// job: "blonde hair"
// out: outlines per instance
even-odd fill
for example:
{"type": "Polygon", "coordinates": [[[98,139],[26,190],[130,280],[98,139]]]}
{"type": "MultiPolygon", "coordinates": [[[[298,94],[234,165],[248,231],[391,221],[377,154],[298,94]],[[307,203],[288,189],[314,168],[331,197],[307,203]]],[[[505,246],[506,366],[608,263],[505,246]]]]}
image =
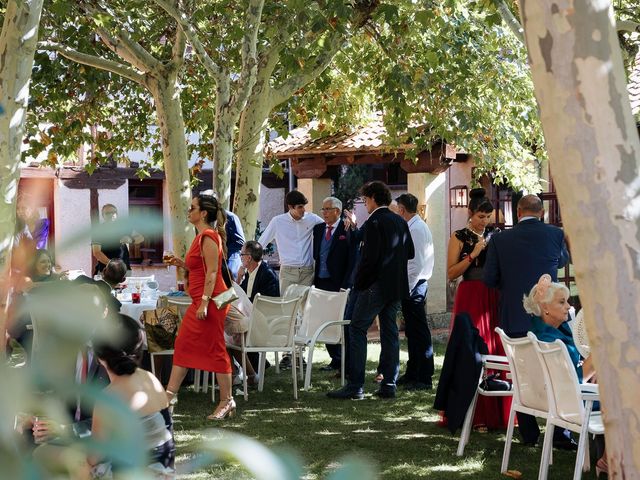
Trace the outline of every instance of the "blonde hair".
{"type": "Polygon", "coordinates": [[[534,315],[540,317],[542,316],[542,310],[541,305],[550,303],[558,289],[569,295],[570,294],[569,290],[564,284],[556,282],[551,282],[545,286],[544,286],[539,282],[532,287],[528,295],[523,295],[523,307],[528,314],[534,315]]]}

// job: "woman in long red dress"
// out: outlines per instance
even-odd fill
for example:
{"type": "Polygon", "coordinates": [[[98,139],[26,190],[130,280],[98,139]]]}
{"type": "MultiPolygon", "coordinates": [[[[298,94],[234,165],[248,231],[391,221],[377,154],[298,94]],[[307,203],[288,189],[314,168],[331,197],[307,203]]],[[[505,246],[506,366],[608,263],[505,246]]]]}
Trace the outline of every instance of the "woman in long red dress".
{"type": "Polygon", "coordinates": [[[173,366],[166,392],[170,401],[174,400],[188,370],[192,368],[215,373],[220,389],[220,401],[213,413],[206,418],[213,420],[221,420],[235,413],[236,405],[232,395],[231,363],[227,353],[224,336],[224,322],[229,306],[219,309],[211,299],[228,288],[221,273],[226,256],[226,234],[225,229],[226,215],[214,196],[201,194],[193,197],[187,218],[196,228],[197,234],[184,260],[171,256],[164,262],[189,270],[189,291],[192,301],[182,320],[175,343],[173,366]]]}
{"type": "MultiPolygon", "coordinates": [[[[481,337],[487,345],[490,355],[505,355],[498,334],[493,330],[499,325],[498,306],[498,290],[487,287],[482,281],[482,277],[486,254],[485,248],[492,234],[496,232],[495,228],[488,226],[494,209],[489,199],[485,197],[485,189],[477,188],[470,191],[469,212],[469,219],[466,227],[453,233],[449,241],[447,261],[448,275],[450,281],[462,276],[463,280],[457,287],[453,308],[451,330],[457,313],[464,312],[469,314],[481,337]]],[[[473,422],[474,426],[483,426],[489,428],[505,428],[508,420],[510,399],[502,397],[491,397],[479,396],[473,422]]]]}

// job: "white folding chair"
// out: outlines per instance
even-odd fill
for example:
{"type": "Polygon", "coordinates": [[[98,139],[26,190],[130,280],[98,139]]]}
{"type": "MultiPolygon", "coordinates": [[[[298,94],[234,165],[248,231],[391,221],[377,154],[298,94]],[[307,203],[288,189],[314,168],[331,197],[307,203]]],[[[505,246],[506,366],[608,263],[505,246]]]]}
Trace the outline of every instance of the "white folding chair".
{"type": "Polygon", "coordinates": [[[549,411],[544,378],[541,374],[542,366],[532,342],[527,337],[519,338],[512,338],[506,335],[498,326],[495,330],[500,336],[511,373],[513,398],[510,411],[500,472],[504,473],[508,470],[508,466],[515,422],[516,412],[527,414],[546,419],[549,415],[549,411]]]}
{"type": "Polygon", "coordinates": [[[302,356],[302,350],[308,347],[307,365],[304,384],[304,390],[310,389],[314,348],[317,342],[328,344],[341,344],[341,381],[344,386],[345,358],[344,343],[343,339],[344,327],[351,322],[344,320],[344,313],[349,293],[349,289],[336,292],[325,291],[312,286],[308,292],[301,321],[295,336],[295,342],[302,356]]]}
{"type": "Polygon", "coordinates": [[[509,367],[507,358],[503,356],[487,355],[482,355],[482,367],[477,387],[474,396],[465,416],[457,451],[457,456],[462,456],[464,453],[464,447],[468,444],[477,402],[479,395],[490,397],[503,397],[512,396],[513,391],[493,391],[482,389],[481,384],[487,371],[492,370],[509,371],[509,367]]]}
{"type": "MultiPolygon", "coordinates": [[[[299,298],[300,300],[296,314],[296,321],[295,332],[297,332],[302,321],[302,317],[308,293],[311,287],[306,285],[292,284],[287,287],[284,293],[282,293],[282,299],[289,300],[295,298],[299,298]]],[[[304,363],[302,355],[300,356],[299,367],[300,379],[302,379],[304,374],[303,367],[304,363]]],[[[276,373],[279,373],[278,353],[275,351],[276,373]]]]}
{"type": "Polygon", "coordinates": [[[592,412],[593,402],[598,400],[598,386],[594,384],[580,384],[574,365],[568,353],[566,345],[560,340],[550,343],[539,341],[533,333],[529,332],[528,336],[532,343],[543,367],[543,373],[547,386],[547,396],[549,408],[544,439],[542,457],[539,474],[539,480],[546,480],[551,457],[553,433],[556,426],[580,434],[573,478],[577,480],[581,478],[583,470],[588,471],[590,467],[588,444],[588,434],[604,434],[604,426],[601,412],[592,412]]]}
{"type": "MultiPolygon", "coordinates": [[[[277,352],[290,353],[292,357],[292,371],[294,394],[294,398],[297,399],[297,379],[294,335],[295,317],[300,298],[295,298],[288,300],[276,298],[266,298],[257,293],[254,299],[246,338],[242,334],[240,346],[229,344],[228,348],[240,350],[242,354],[242,369],[246,373],[246,353],[253,352],[260,353],[258,373],[259,378],[258,391],[263,391],[266,356],[266,352],[277,352]]],[[[248,399],[247,375],[245,373],[243,381],[244,399],[248,399]]]]}

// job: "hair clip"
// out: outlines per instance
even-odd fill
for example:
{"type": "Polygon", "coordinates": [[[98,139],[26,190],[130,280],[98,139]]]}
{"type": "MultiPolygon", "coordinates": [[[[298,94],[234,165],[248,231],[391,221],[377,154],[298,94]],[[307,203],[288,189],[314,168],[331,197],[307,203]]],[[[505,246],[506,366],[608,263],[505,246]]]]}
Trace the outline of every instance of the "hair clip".
{"type": "Polygon", "coordinates": [[[547,291],[551,284],[552,280],[550,274],[543,274],[539,279],[537,283],[535,289],[534,298],[539,304],[544,299],[547,291]]]}

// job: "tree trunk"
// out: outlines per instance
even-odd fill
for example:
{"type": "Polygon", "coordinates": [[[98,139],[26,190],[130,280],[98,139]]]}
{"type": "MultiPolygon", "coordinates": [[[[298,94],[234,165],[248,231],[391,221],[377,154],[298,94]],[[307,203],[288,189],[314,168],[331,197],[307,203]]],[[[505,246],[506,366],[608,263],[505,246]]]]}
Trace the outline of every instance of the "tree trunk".
{"type": "MultiPolygon", "coordinates": [[[[24,132],[24,127],[29,95],[29,86],[38,36],[38,31],[43,4],[43,0],[8,0],[0,40],[0,105],[5,111],[0,114],[0,277],[6,281],[10,264],[15,230],[17,192],[20,175],[21,148],[24,132]]],[[[0,351],[4,351],[4,347],[7,289],[0,288],[0,351]]]]}
{"type": "Polygon", "coordinates": [[[249,101],[241,116],[240,121],[238,139],[238,150],[236,154],[236,184],[234,206],[234,210],[241,222],[247,239],[254,238],[259,210],[259,205],[261,182],[265,143],[265,132],[271,107],[268,96],[264,89],[260,89],[260,93],[252,93],[249,101]]]}
{"type": "Polygon", "coordinates": [[[214,143],[213,152],[213,184],[219,203],[226,209],[230,209],[231,183],[231,174],[233,162],[233,144],[234,132],[237,120],[236,116],[230,112],[230,81],[219,81],[216,91],[216,120],[213,143],[214,143]]]}
{"type": "Polygon", "coordinates": [[[190,205],[191,193],[189,182],[188,161],[186,143],[186,133],[182,113],[179,89],[177,83],[177,76],[172,73],[167,75],[158,75],[154,78],[148,80],[150,91],[155,101],[158,126],[161,133],[165,175],[167,188],[174,252],[177,257],[184,258],[194,236],[193,230],[187,220],[187,211],[190,205]]]}
{"type": "Polygon", "coordinates": [[[638,478],[640,470],[640,411],[638,404],[640,393],[640,291],[638,282],[640,278],[640,144],[629,102],[622,59],[616,34],[615,21],[610,3],[599,0],[521,0],[521,10],[532,73],[554,180],[557,187],[565,227],[569,237],[579,291],[598,375],[604,415],[610,478],[638,478]]]}

